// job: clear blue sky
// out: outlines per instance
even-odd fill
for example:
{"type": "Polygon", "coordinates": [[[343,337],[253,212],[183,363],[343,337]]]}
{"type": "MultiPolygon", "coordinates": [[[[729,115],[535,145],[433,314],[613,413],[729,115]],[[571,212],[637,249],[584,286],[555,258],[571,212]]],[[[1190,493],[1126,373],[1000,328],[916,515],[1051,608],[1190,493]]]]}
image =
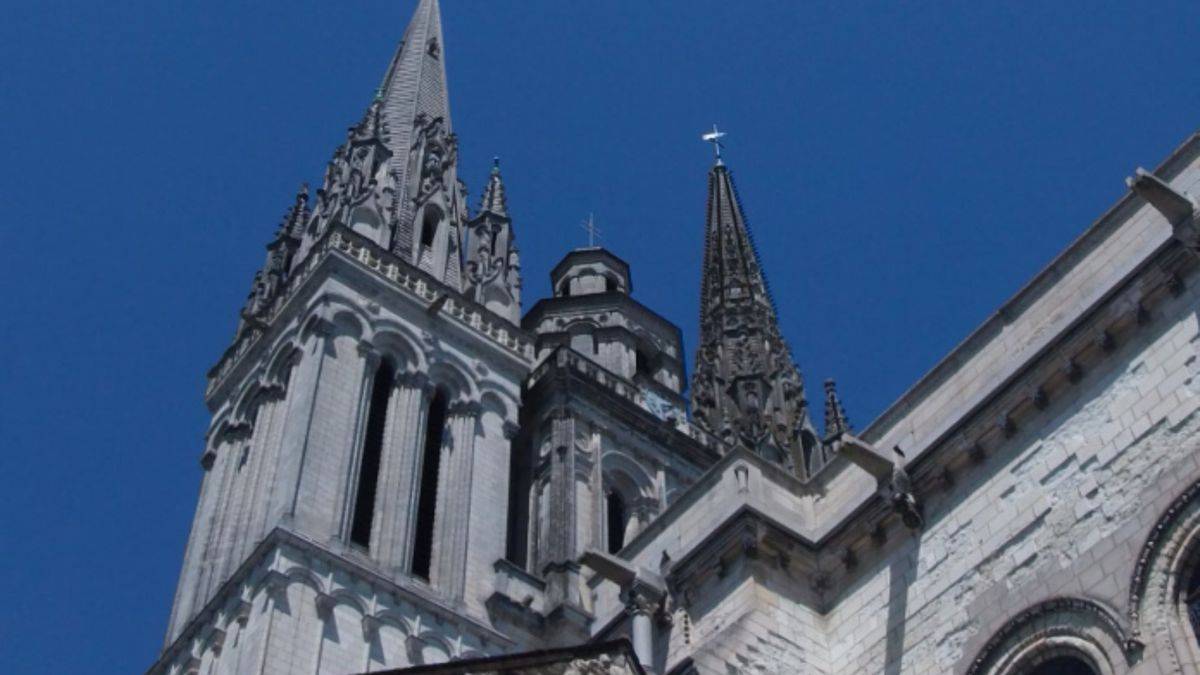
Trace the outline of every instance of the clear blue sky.
{"type": "MultiPolygon", "coordinates": [[[[547,272],[564,252],[584,241],[579,223],[594,211],[608,247],[632,264],[636,297],[682,326],[690,352],[695,336],[708,150],[698,135],[715,121],[729,132],[727,154],[776,295],[785,334],[814,394],[825,377],[837,377],[851,417],[863,427],[1115,201],[1135,165],[1154,166],[1200,124],[1200,3],[926,3],[672,2],[443,2],[454,125],[462,140],[460,174],[477,194],[494,154],[502,159],[526,278],[526,306],[547,292],[547,272]]],[[[226,346],[264,246],[301,180],[317,181],[331,152],[366,106],[410,14],[414,0],[349,3],[33,2],[7,6],[0,27],[0,249],[3,367],[0,371],[0,672],[141,672],[160,646],[201,475],[197,461],[208,416],[202,402],[203,374],[226,346]]]]}

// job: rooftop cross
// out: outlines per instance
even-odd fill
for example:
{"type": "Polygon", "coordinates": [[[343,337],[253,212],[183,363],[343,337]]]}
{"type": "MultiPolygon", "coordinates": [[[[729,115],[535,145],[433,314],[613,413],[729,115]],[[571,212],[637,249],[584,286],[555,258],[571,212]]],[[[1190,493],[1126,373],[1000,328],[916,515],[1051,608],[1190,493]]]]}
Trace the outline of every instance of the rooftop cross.
{"type": "Polygon", "coordinates": [[[595,226],[593,213],[589,213],[589,216],[586,222],[581,224],[580,227],[588,232],[588,247],[592,248],[596,247],[596,240],[600,238],[601,230],[595,226]]]}
{"type": "Polygon", "coordinates": [[[702,140],[711,143],[713,146],[715,158],[715,163],[722,166],[721,149],[723,145],[720,139],[726,135],[725,131],[721,133],[714,122],[712,131],[702,135],[702,140]]]}

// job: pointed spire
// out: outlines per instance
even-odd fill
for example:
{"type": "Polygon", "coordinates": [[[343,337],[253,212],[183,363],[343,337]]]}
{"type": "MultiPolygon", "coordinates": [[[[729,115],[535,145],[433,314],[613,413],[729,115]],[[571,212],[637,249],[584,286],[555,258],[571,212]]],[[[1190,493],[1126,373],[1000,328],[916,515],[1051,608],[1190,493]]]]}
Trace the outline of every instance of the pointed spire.
{"type": "Polygon", "coordinates": [[[494,158],[492,168],[482,196],[479,212],[467,224],[469,236],[465,266],[465,289],[468,296],[516,325],[520,322],[520,293],[521,285],[519,255],[511,222],[508,212],[506,195],[500,171],[498,158],[494,158]]]}
{"type": "Polygon", "coordinates": [[[722,438],[731,446],[743,445],[787,467],[803,478],[813,469],[817,437],[807,411],[803,380],[780,333],[776,310],[727,165],[717,162],[708,173],[708,204],[701,295],[700,337],[692,383],[692,412],[697,422],[722,438]]]}
{"type": "Polygon", "coordinates": [[[308,210],[309,190],[308,182],[303,182],[299,187],[292,206],[286,211],[276,235],[277,240],[285,237],[298,239],[302,236],[305,223],[310,214],[308,210]]]}
{"type": "Polygon", "coordinates": [[[482,195],[479,210],[481,212],[489,212],[503,218],[508,218],[506,195],[500,171],[500,157],[494,157],[492,169],[482,195]]]}
{"type": "Polygon", "coordinates": [[[827,379],[824,384],[825,394],[825,418],[824,425],[826,439],[832,439],[852,430],[851,425],[837,394],[835,380],[827,379]]]}
{"type": "Polygon", "coordinates": [[[463,226],[467,219],[465,189],[457,178],[457,141],[450,122],[440,11],[437,0],[421,0],[371,102],[361,120],[350,130],[346,143],[336,150],[317,196],[315,236],[321,236],[331,224],[344,225],[436,277],[455,290],[461,290],[463,226]]]}

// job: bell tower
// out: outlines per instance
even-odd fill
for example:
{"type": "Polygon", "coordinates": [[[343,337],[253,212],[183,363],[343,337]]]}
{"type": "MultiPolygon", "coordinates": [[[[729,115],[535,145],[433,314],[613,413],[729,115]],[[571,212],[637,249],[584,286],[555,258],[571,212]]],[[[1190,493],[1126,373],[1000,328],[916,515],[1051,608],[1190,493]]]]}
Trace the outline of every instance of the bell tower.
{"type": "Polygon", "coordinates": [[[494,654],[512,650],[513,640],[491,626],[484,605],[492,590],[493,564],[504,556],[512,438],[517,427],[520,388],[535,358],[533,337],[518,327],[520,270],[498,169],[493,172],[479,216],[471,219],[458,173],[457,140],[452,130],[445,79],[446,50],[437,0],[420,0],[395,56],[364,114],[334,153],[313,200],[302,187],[271,242],[230,346],[209,373],[205,398],[213,417],[200,458],[201,488],[163,651],[152,673],[350,673],[494,654]],[[464,250],[476,243],[466,277],[464,250]]]}

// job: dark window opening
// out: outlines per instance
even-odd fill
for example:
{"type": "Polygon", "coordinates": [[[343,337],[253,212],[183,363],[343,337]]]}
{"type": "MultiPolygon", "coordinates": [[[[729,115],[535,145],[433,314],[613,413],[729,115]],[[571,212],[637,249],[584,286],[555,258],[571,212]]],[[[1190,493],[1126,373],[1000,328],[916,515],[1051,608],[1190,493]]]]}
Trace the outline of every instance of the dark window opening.
{"type": "Polygon", "coordinates": [[[420,243],[422,247],[427,248],[432,247],[438,228],[440,221],[440,215],[436,208],[428,208],[425,213],[422,224],[420,243]]]}
{"type": "Polygon", "coordinates": [[[1030,671],[1028,675],[1096,675],[1096,671],[1084,661],[1074,656],[1055,656],[1040,663],[1030,671]]]}
{"type": "Polygon", "coordinates": [[[814,474],[820,467],[821,458],[813,453],[816,450],[817,442],[814,436],[809,432],[805,431],[801,433],[801,441],[802,459],[804,464],[803,468],[805,475],[810,476],[814,474]]]}
{"type": "Polygon", "coordinates": [[[1192,573],[1187,585],[1185,599],[1187,613],[1193,633],[1198,642],[1200,642],[1200,565],[1192,573]]]}
{"type": "Polygon", "coordinates": [[[412,559],[412,574],[426,580],[430,579],[434,533],[434,520],[437,502],[437,490],[439,467],[447,404],[444,394],[439,390],[431,401],[427,418],[418,501],[418,507],[412,559]]]}
{"type": "Polygon", "coordinates": [[[616,553],[622,549],[624,545],[626,514],[626,509],[623,498],[616,490],[610,490],[606,497],[607,523],[607,547],[609,553],[616,553]]]}
{"type": "Polygon", "coordinates": [[[654,373],[649,357],[645,353],[640,350],[635,352],[635,366],[637,374],[643,375],[647,377],[652,377],[654,373]]]}
{"type": "Polygon", "coordinates": [[[389,398],[394,384],[394,373],[390,364],[385,360],[377,370],[374,377],[360,463],[350,538],[351,542],[365,548],[369,547],[373,522],[375,502],[389,398]]]}
{"type": "Polygon", "coordinates": [[[605,277],[605,288],[607,292],[615,292],[618,290],[618,286],[616,280],[610,277],[605,277]]]}
{"type": "Polygon", "coordinates": [[[529,499],[532,486],[531,451],[526,443],[514,440],[511,445],[511,455],[509,479],[508,516],[506,546],[506,559],[517,564],[523,569],[527,569],[527,555],[529,520],[529,499]]]}

